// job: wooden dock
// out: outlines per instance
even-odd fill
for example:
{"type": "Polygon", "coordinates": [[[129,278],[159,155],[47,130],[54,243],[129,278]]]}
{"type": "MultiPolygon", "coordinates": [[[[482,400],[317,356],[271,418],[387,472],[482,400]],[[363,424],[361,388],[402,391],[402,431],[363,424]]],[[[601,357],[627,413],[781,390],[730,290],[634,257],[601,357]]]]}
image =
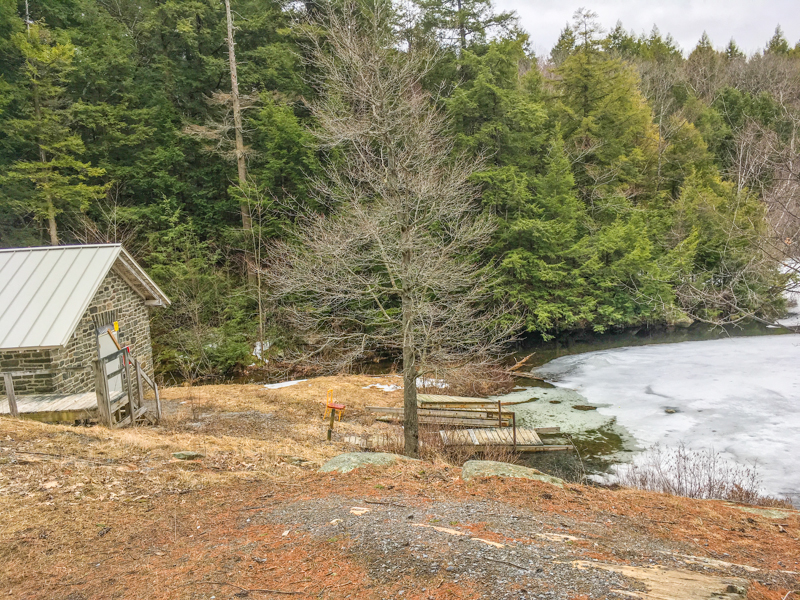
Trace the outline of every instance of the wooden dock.
{"type": "MultiPolygon", "coordinates": [[[[565,451],[575,449],[572,445],[544,443],[538,434],[560,434],[559,427],[533,428],[517,428],[516,415],[512,410],[503,410],[504,406],[520,403],[505,403],[484,398],[464,397],[434,394],[418,394],[418,423],[423,424],[433,424],[448,428],[438,432],[444,448],[465,447],[477,452],[485,452],[488,448],[506,447],[517,452],[565,451]]],[[[403,447],[402,437],[395,434],[377,434],[368,437],[348,436],[346,441],[365,449],[403,447]]],[[[402,422],[404,414],[403,407],[366,406],[367,411],[377,414],[376,421],[402,422]]]]}
{"type": "Polygon", "coordinates": [[[543,428],[539,430],[532,428],[496,428],[464,429],[438,432],[445,447],[467,447],[477,452],[485,452],[488,448],[507,447],[517,452],[567,451],[575,448],[571,445],[559,445],[545,444],[537,433],[557,433],[557,428],[543,428]]]}
{"type": "MultiPolygon", "coordinates": [[[[97,394],[93,391],[75,394],[55,394],[21,395],[15,397],[17,410],[21,418],[53,423],[67,423],[86,420],[98,420],[99,416],[97,394]]],[[[0,415],[7,415],[11,414],[8,402],[0,401],[0,415]]],[[[111,399],[114,404],[124,397],[125,393],[119,392],[111,399]]]]}
{"type": "MultiPolygon", "coordinates": [[[[543,428],[515,428],[505,427],[498,428],[462,429],[442,430],[438,432],[441,441],[445,448],[452,447],[466,447],[476,452],[485,452],[489,448],[506,447],[511,450],[524,453],[533,452],[566,451],[575,449],[572,445],[546,444],[538,435],[543,434],[556,434],[560,432],[558,427],[543,428]]],[[[344,441],[365,450],[401,451],[404,441],[402,433],[377,433],[365,436],[351,435],[345,436],[344,441]]],[[[424,445],[424,440],[420,439],[420,446],[424,445]]]]}

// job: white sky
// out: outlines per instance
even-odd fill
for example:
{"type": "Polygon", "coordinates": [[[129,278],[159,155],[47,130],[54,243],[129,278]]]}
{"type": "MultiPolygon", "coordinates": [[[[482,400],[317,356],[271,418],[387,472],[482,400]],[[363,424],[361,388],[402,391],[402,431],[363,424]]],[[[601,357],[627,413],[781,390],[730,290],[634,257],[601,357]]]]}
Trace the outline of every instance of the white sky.
{"type": "Polygon", "coordinates": [[[598,19],[606,30],[613,28],[619,19],[627,31],[633,30],[637,35],[643,32],[649,33],[655,23],[663,35],[671,33],[686,55],[692,50],[705,29],[716,47],[723,48],[732,36],[743,51],[749,54],[763,48],[774,33],[776,25],[780,24],[790,45],[794,46],[800,37],[800,7],[797,0],[663,0],[656,2],[649,0],[493,0],[497,9],[517,11],[523,27],[531,36],[532,46],[538,56],[547,54],[556,41],[560,32],[578,8],[584,7],[598,14],[598,19]]]}

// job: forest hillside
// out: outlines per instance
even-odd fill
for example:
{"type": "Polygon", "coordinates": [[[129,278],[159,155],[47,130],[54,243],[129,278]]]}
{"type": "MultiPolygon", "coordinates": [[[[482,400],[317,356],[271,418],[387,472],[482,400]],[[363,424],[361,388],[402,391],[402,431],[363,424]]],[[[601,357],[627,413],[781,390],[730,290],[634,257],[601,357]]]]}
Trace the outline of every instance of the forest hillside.
{"type": "MultiPolygon", "coordinates": [[[[428,48],[435,58],[421,83],[444,119],[454,155],[475,162],[469,181],[477,188],[476,208],[493,223],[491,238],[478,258],[492,270],[490,304],[510,305],[528,334],[546,339],[567,331],[586,329],[601,332],[640,324],[737,323],[745,319],[775,320],[783,309],[781,292],[792,282],[784,264],[796,255],[800,193],[800,42],[793,46],[778,27],[761,51],[747,57],[734,43],[702,37],[694,48],[681,48],[655,27],[649,35],[630,35],[623,25],[601,32],[590,11],[579,11],[548,55],[536,56],[514,15],[495,11],[487,0],[415,0],[391,5],[391,27],[383,42],[397,54],[428,48]]],[[[215,0],[0,0],[0,247],[121,242],[169,295],[173,306],[154,315],[153,330],[160,369],[192,378],[228,375],[254,362],[253,348],[265,359],[303,343],[273,315],[267,272],[274,242],[296,242],[305,216],[327,211],[325,180],[342,158],[336,147],[320,145],[313,105],[327,85],[311,59],[306,18],[318,5],[269,0],[231,0],[236,56],[229,55],[226,6],[215,0]],[[240,149],[237,153],[234,98],[242,109],[240,149]],[[232,94],[231,64],[238,73],[238,95],[232,94]]]]}

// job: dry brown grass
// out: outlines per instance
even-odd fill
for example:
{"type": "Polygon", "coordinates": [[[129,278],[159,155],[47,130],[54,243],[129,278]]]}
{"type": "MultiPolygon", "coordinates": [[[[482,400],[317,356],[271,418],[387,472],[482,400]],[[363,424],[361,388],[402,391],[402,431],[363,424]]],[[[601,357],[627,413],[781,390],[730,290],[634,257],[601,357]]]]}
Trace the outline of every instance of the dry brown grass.
{"type": "MultiPolygon", "coordinates": [[[[624,549],[638,544],[630,535],[684,544],[691,552],[772,569],[794,569],[800,550],[797,534],[800,518],[793,511],[779,521],[717,501],[700,501],[629,489],[614,491],[571,485],[561,489],[537,482],[493,478],[463,483],[453,467],[470,457],[436,455],[433,440],[428,464],[410,463],[387,470],[369,470],[344,476],[315,473],[311,466],[350,448],[338,441],[326,443],[322,415],[326,389],[334,389],[334,397],[349,406],[344,421],[336,424],[336,434],[400,430],[377,422],[363,410],[367,404],[400,405],[402,393],[362,388],[371,383],[396,383],[398,379],[350,376],[322,378],[272,392],[260,386],[212,386],[164,389],[165,420],[159,427],[116,430],[49,425],[0,417],[0,581],[8,582],[1,592],[15,598],[67,598],[78,589],[84,598],[109,597],[109,590],[122,590],[118,597],[145,598],[197,598],[213,596],[214,590],[190,587],[203,578],[228,581],[251,588],[296,589],[299,581],[317,596],[328,585],[328,597],[389,597],[418,581],[382,582],[366,577],[362,562],[343,551],[347,539],[332,543],[283,537],[286,527],[263,529],[264,539],[242,534],[243,508],[337,495],[404,503],[482,499],[501,502],[546,518],[548,514],[591,528],[614,517],[614,532],[597,541],[624,549]],[[207,456],[200,461],[178,461],[171,456],[177,450],[198,450],[207,456]],[[270,557],[267,565],[249,559],[252,540],[263,542],[256,555],[270,557]],[[298,467],[280,455],[299,456],[311,462],[298,467]],[[323,573],[325,581],[303,576],[299,573],[323,573]],[[338,560],[335,572],[325,561],[338,560]]],[[[407,598],[468,598],[470,591],[443,580],[441,587],[407,598]]],[[[612,560],[611,550],[593,548],[601,559],[612,560]]],[[[777,598],[772,589],[752,598],[777,598]]],[[[793,588],[772,586],[783,594],[793,588]]],[[[424,428],[423,436],[430,436],[435,428],[424,428]]],[[[491,530],[479,536],[491,539],[491,530]]]]}

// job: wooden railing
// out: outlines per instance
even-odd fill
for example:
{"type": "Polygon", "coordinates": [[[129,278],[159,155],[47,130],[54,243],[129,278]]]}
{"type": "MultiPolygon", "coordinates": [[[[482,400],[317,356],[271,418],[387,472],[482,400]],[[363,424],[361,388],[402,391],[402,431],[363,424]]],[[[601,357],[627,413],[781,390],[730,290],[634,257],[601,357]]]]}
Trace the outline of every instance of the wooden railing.
{"type": "Polygon", "coordinates": [[[142,382],[146,382],[154,392],[156,408],[156,417],[159,422],[162,415],[162,411],[159,393],[157,384],[148,376],[137,359],[134,359],[134,365],[136,372],[138,397],[140,405],[144,405],[144,392],[142,382]]]}
{"type": "Polygon", "coordinates": [[[157,385],[146,373],[137,359],[131,359],[128,347],[122,347],[121,349],[93,362],[93,367],[99,412],[102,420],[107,427],[119,427],[130,424],[135,425],[138,419],[144,415],[148,410],[144,403],[144,391],[143,382],[148,384],[154,390],[156,409],[156,421],[161,419],[161,403],[157,385]],[[122,393],[127,396],[127,402],[117,403],[117,397],[112,398],[108,383],[112,378],[122,377],[122,393]],[[123,366],[109,373],[108,368],[109,363],[116,360],[122,356],[123,366]],[[135,372],[137,385],[136,396],[133,392],[133,381],[131,377],[131,366],[135,372]]]}

